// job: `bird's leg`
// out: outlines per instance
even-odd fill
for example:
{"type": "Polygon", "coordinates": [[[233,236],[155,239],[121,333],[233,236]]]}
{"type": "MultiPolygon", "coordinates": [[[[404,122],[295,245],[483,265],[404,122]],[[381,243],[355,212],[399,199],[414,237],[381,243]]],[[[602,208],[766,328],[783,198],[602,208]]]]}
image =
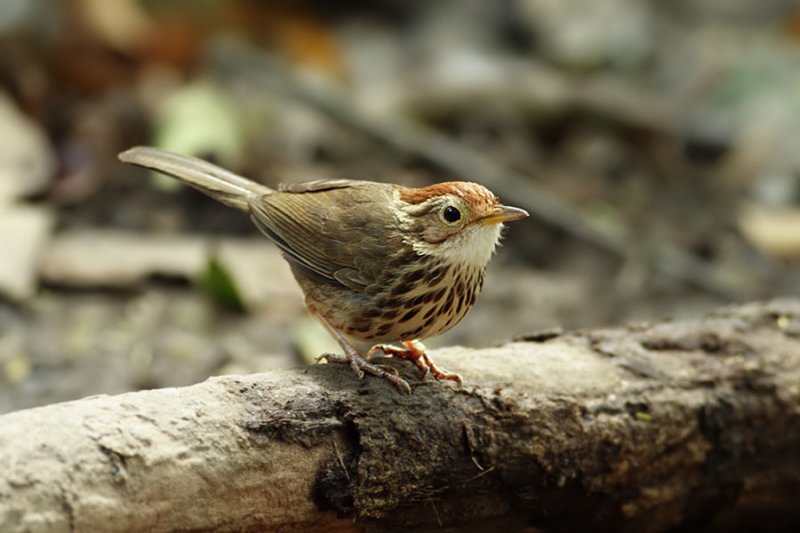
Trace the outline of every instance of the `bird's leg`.
{"type": "Polygon", "coordinates": [[[400,357],[412,361],[423,373],[423,380],[430,370],[421,356],[418,351],[413,351],[408,348],[402,348],[389,344],[376,344],[370,348],[365,359],[370,360],[379,352],[384,355],[400,357]]]}
{"type": "Polygon", "coordinates": [[[333,354],[323,354],[317,358],[317,361],[324,359],[329,363],[348,363],[359,378],[363,379],[365,373],[367,373],[386,380],[390,382],[403,392],[410,393],[411,388],[407,381],[400,377],[396,370],[392,372],[387,371],[381,365],[377,365],[367,362],[338,330],[331,325],[321,316],[315,313],[314,314],[328,330],[344,351],[345,355],[333,354]]]}
{"type": "Polygon", "coordinates": [[[420,340],[402,341],[405,348],[400,348],[386,344],[379,344],[372,347],[369,351],[367,356],[368,360],[375,352],[379,350],[388,355],[396,356],[410,360],[423,371],[425,375],[429,372],[435,376],[438,380],[451,380],[462,384],[462,379],[460,375],[442,370],[434,363],[426,353],[426,348],[420,340]]]}

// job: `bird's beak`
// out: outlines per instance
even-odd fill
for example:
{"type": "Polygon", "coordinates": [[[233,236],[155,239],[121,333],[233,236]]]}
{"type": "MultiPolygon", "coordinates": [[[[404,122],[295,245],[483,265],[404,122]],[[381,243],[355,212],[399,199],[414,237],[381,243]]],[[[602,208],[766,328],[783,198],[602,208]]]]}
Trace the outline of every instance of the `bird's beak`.
{"type": "Polygon", "coordinates": [[[478,220],[478,222],[485,224],[490,224],[508,222],[524,219],[529,216],[528,212],[522,209],[514,207],[500,205],[495,207],[490,214],[478,220]]]}

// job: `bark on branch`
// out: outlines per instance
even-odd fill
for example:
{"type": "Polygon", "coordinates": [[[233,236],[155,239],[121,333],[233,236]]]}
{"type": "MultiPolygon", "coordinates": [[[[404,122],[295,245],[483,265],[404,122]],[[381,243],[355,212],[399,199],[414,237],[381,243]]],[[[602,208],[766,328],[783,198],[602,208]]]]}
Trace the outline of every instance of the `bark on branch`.
{"type": "MultiPolygon", "coordinates": [[[[359,529],[365,525],[396,526],[451,524],[491,520],[510,525],[532,524],[552,529],[662,530],[673,526],[741,525],[752,519],[761,526],[788,527],[800,522],[800,301],[783,301],[725,309],[699,321],[538,336],[484,351],[454,348],[437,351],[436,362],[465,376],[463,390],[439,383],[423,383],[404,396],[379,379],[357,380],[348,367],[326,365],[269,374],[214,378],[196,386],[90,398],[0,416],[0,531],[256,530],[359,529]]],[[[393,362],[404,372],[410,369],[402,362],[393,362]]]]}

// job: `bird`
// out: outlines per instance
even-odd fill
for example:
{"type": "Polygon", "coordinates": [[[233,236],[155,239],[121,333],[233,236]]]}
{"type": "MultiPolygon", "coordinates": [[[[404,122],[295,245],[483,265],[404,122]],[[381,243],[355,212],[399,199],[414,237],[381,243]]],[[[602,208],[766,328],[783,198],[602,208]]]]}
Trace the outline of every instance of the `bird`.
{"type": "Polygon", "coordinates": [[[279,186],[273,189],[198,158],[138,145],[119,154],[120,161],[172,176],[225,205],[247,213],[257,228],[280,249],[304,295],[306,308],[330,333],[345,353],[320,355],[318,361],[349,364],[360,379],[365,373],[385,379],[404,392],[411,392],[410,384],[391,366],[371,362],[376,353],[411,360],[423,373],[423,379],[430,373],[438,380],[462,382],[461,376],[438,367],[428,355],[422,340],[445,333],[457,324],[474,304],[483,285],[486,268],[500,240],[503,223],[525,219],[529,214],[523,209],[503,205],[491,191],[477,183],[465,181],[443,182],[417,188],[379,182],[345,179],[320,180],[279,186]]]}

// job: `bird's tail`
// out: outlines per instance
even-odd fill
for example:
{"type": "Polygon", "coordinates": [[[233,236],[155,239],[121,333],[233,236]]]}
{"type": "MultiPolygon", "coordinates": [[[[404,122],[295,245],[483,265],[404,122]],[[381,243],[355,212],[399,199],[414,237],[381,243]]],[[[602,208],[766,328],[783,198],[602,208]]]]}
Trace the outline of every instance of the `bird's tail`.
{"type": "Polygon", "coordinates": [[[249,211],[248,198],[272,193],[272,189],[197,158],[186,156],[150,147],[138,146],[123,152],[118,156],[121,161],[154,170],[174,177],[195,188],[214,199],[224,204],[246,212],[249,211]]]}

